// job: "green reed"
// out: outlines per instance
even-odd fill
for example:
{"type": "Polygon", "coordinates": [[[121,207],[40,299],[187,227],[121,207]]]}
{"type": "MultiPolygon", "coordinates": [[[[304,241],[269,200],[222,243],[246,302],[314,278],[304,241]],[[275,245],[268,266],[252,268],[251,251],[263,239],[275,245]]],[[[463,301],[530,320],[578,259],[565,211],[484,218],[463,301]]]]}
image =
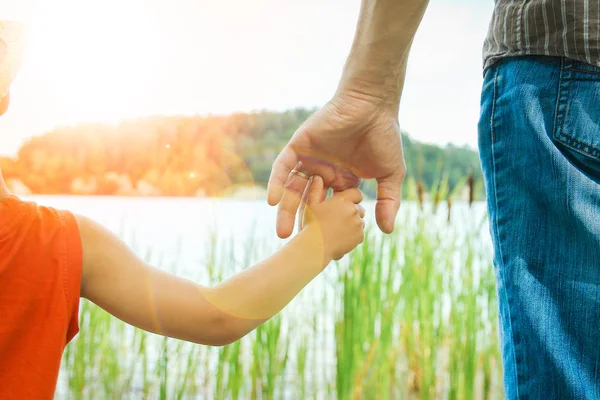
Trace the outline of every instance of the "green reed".
{"type": "MultiPolygon", "coordinates": [[[[191,344],[137,330],[112,317],[88,301],[82,300],[80,311],[80,333],[66,349],[56,398],[89,399],[287,399],[333,398],[342,399],[502,399],[501,370],[496,323],[497,316],[494,277],[485,223],[467,210],[447,221],[446,210],[426,202],[420,207],[408,203],[401,209],[396,234],[383,235],[373,227],[367,231],[365,242],[346,258],[332,265],[278,316],[234,344],[222,347],[210,347],[191,344]]],[[[198,281],[211,285],[273,252],[277,245],[260,242],[251,231],[241,250],[232,242],[220,242],[215,233],[207,243],[207,255],[198,281]]],[[[440,203],[449,192],[443,181],[438,187],[440,203]]],[[[409,193],[416,193],[416,184],[408,181],[409,193]]],[[[149,253],[145,257],[156,263],[155,257],[149,253]]]]}

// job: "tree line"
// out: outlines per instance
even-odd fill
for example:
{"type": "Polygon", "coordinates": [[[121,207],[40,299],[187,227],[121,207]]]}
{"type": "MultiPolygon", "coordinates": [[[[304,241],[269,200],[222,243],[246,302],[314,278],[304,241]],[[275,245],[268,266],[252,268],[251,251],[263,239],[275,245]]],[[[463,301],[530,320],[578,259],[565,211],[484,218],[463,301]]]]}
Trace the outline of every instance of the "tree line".
{"type": "MultiPolygon", "coordinates": [[[[0,158],[0,166],[6,180],[19,179],[33,194],[79,194],[102,195],[131,194],[177,196],[226,196],[236,187],[253,185],[266,187],[273,161],[294,132],[315,110],[296,109],[283,112],[238,113],[226,116],[196,116],[192,117],[170,116],[147,117],[123,122],[115,125],[92,123],[58,128],[27,140],[14,158],[0,158]]],[[[451,191],[470,174],[480,181],[480,168],[476,152],[469,148],[450,145],[443,147],[418,142],[403,133],[408,178],[412,178],[428,191],[445,178],[451,191]]],[[[363,189],[371,196],[375,195],[373,182],[366,182],[363,189]]]]}

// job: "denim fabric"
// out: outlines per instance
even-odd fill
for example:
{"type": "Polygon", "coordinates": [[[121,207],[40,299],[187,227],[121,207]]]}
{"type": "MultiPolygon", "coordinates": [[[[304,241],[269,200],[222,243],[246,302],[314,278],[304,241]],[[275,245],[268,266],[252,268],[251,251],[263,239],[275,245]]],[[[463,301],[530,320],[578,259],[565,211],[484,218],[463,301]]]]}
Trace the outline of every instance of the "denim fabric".
{"type": "Polygon", "coordinates": [[[521,57],[506,59],[486,69],[481,103],[482,107],[479,129],[479,147],[487,194],[500,313],[500,328],[504,370],[505,391],[507,399],[600,399],[600,68],[564,58],[552,57],[521,57]]]}

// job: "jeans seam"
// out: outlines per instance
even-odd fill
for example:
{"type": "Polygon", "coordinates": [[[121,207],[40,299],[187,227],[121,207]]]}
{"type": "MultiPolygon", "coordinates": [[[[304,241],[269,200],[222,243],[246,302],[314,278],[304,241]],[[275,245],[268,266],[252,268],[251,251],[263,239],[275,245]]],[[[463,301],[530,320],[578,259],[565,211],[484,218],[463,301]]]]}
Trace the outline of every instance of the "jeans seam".
{"type": "Polygon", "coordinates": [[[555,125],[554,130],[555,135],[559,129],[558,136],[564,131],[565,124],[569,109],[569,101],[571,94],[572,83],[570,73],[569,76],[569,81],[567,87],[567,92],[565,97],[564,95],[564,103],[563,102],[563,94],[564,72],[564,59],[561,60],[561,69],[559,77],[559,94],[557,97],[557,119],[558,117],[558,112],[559,108],[562,115],[560,126],[555,125]],[[563,104],[564,108],[559,107],[563,104]]]}
{"type": "MultiPolygon", "coordinates": [[[[512,314],[511,307],[506,287],[504,287],[502,296],[506,302],[508,313],[508,328],[510,332],[511,350],[514,366],[515,364],[515,377],[516,383],[515,387],[517,400],[520,398],[520,388],[518,366],[516,354],[512,314]]],[[[500,266],[499,267],[499,272],[503,281],[503,286],[505,286],[507,282],[505,276],[504,267],[505,263],[502,248],[502,241],[500,237],[498,217],[498,213],[496,211],[493,226],[497,237],[500,266]]],[[[497,94],[498,76],[500,68],[496,68],[494,77],[493,96],[490,123],[490,129],[493,137],[495,136],[494,119],[495,121],[497,94]]],[[[492,139],[491,144],[492,167],[493,169],[492,174],[494,193],[494,201],[496,210],[498,210],[497,183],[496,174],[495,141],[492,139]]]]}
{"type": "Polygon", "coordinates": [[[571,71],[585,74],[589,74],[597,76],[600,75],[600,71],[589,70],[577,68],[578,67],[574,67],[570,69],[572,70],[571,71]]]}
{"type": "Polygon", "coordinates": [[[563,144],[572,150],[580,154],[591,158],[592,159],[600,161],[600,150],[595,147],[584,142],[582,142],[569,135],[563,133],[561,128],[561,130],[555,138],[559,143],[563,144]],[[593,152],[589,151],[582,150],[581,148],[576,147],[576,145],[584,146],[593,150],[593,152]]]}
{"type": "Polygon", "coordinates": [[[559,79],[556,110],[555,111],[555,125],[553,128],[552,137],[555,141],[580,154],[600,161],[600,151],[597,147],[581,141],[565,133],[565,127],[566,121],[569,111],[569,100],[571,97],[571,93],[573,82],[572,72],[577,70],[574,70],[569,60],[565,66],[565,60],[561,59],[561,69],[559,79]],[[590,148],[590,151],[586,151],[585,147],[590,148]],[[568,73],[566,80],[565,73],[568,73]],[[577,147],[579,145],[585,148],[577,147]]]}

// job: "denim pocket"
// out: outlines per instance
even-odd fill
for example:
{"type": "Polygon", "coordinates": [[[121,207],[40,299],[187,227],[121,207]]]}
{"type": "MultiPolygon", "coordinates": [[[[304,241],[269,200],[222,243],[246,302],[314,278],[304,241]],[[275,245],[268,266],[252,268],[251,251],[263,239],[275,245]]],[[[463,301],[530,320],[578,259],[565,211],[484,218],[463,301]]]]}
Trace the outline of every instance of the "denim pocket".
{"type": "Polygon", "coordinates": [[[559,87],[556,121],[553,136],[554,140],[567,148],[581,162],[585,163],[587,167],[600,172],[600,68],[577,61],[563,59],[559,87]]]}

